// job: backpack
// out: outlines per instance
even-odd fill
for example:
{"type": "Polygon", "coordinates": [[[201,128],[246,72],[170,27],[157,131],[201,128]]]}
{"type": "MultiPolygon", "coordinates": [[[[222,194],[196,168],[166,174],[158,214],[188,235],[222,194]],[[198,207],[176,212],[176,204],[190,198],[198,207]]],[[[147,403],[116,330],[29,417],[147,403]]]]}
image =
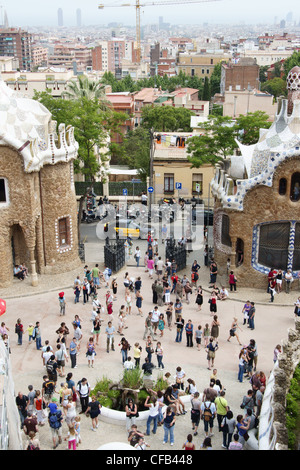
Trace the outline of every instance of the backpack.
{"type": "Polygon", "coordinates": [[[36,337],[36,326],[33,330],[32,335],[32,339],[35,339],[36,337]]]}
{"type": "Polygon", "coordinates": [[[107,271],[108,276],[111,276],[112,275],[112,271],[109,267],[107,271]]]}
{"type": "Polygon", "coordinates": [[[49,419],[49,423],[51,428],[56,429],[60,428],[61,424],[60,421],[60,417],[61,413],[59,409],[57,412],[53,413],[50,414],[49,419]]]}
{"type": "Polygon", "coordinates": [[[54,363],[51,361],[52,362],[48,361],[46,365],[46,367],[47,373],[52,374],[53,374],[54,370],[54,363]]]}
{"type": "Polygon", "coordinates": [[[205,407],[204,414],[203,412],[204,420],[204,421],[209,422],[212,417],[212,413],[210,408],[211,404],[210,403],[209,407],[205,407]]]}

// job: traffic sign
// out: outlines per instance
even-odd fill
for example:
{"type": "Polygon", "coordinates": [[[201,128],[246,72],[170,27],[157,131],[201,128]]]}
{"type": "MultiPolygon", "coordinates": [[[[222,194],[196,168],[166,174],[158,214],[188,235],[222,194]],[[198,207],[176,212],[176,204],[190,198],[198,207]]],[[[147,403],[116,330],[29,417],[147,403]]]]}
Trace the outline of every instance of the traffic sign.
{"type": "Polygon", "coordinates": [[[149,188],[148,186],[148,191],[149,193],[153,193],[154,192],[154,188],[150,186],[149,188]]]}
{"type": "Polygon", "coordinates": [[[124,188],[123,191],[123,196],[127,196],[128,195],[128,191],[127,188],[124,188]]]}
{"type": "Polygon", "coordinates": [[[182,189],[182,183],[176,182],[175,184],[175,188],[178,190],[182,189]]]}

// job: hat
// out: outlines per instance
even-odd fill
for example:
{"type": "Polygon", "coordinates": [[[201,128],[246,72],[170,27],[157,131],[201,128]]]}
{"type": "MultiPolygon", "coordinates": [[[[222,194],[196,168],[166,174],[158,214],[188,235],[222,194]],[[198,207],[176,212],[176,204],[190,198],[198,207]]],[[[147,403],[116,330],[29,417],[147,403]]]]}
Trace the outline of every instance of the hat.
{"type": "Polygon", "coordinates": [[[64,292],[61,292],[58,294],[60,298],[64,297],[64,292]]]}

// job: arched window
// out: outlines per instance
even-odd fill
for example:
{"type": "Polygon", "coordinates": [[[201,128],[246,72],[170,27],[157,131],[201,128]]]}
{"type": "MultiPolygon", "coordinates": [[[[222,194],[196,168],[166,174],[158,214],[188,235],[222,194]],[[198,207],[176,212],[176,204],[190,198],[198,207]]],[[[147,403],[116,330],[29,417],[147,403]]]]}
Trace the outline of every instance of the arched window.
{"type": "Polygon", "coordinates": [[[279,193],[280,195],[284,195],[286,194],[287,186],[287,182],[286,178],[281,178],[279,181],[279,193]]]}
{"type": "Polygon", "coordinates": [[[291,200],[295,202],[299,201],[300,197],[300,173],[298,172],[297,172],[292,175],[291,183],[291,187],[290,196],[291,200]]]}
{"type": "Polygon", "coordinates": [[[288,260],[288,252],[290,232],[290,222],[275,222],[277,223],[263,224],[260,227],[259,245],[258,256],[258,263],[267,267],[272,267],[276,269],[286,269],[288,260]]]}

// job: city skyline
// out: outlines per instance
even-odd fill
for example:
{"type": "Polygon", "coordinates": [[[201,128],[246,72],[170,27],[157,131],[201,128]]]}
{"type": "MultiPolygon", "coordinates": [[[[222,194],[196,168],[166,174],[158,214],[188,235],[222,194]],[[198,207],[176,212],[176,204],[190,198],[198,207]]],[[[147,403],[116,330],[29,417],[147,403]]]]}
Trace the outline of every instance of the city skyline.
{"type": "MultiPolygon", "coordinates": [[[[292,12],[292,22],[299,23],[300,17],[297,0],[287,0],[284,5],[278,1],[274,3],[269,0],[262,2],[255,0],[251,1],[251,8],[245,9],[239,0],[214,0],[209,2],[191,4],[183,1],[177,5],[159,6],[159,10],[156,5],[141,8],[141,24],[158,23],[160,15],[164,18],[164,22],[172,24],[201,24],[205,23],[220,24],[257,24],[261,23],[274,24],[275,18],[279,21],[287,18],[288,12],[292,12]]],[[[64,27],[71,27],[77,25],[76,14],[77,9],[82,9],[82,17],[81,24],[86,26],[91,25],[104,25],[114,22],[131,26],[135,26],[135,0],[131,0],[132,7],[121,7],[98,9],[99,1],[93,0],[80,1],[62,0],[57,0],[49,4],[41,4],[35,0],[27,0],[26,5],[18,0],[10,0],[8,3],[3,2],[2,8],[6,10],[10,26],[30,27],[35,26],[57,26],[57,12],[60,7],[63,11],[64,27]]],[[[107,0],[103,5],[121,5],[122,1],[115,1],[107,0]]]]}

